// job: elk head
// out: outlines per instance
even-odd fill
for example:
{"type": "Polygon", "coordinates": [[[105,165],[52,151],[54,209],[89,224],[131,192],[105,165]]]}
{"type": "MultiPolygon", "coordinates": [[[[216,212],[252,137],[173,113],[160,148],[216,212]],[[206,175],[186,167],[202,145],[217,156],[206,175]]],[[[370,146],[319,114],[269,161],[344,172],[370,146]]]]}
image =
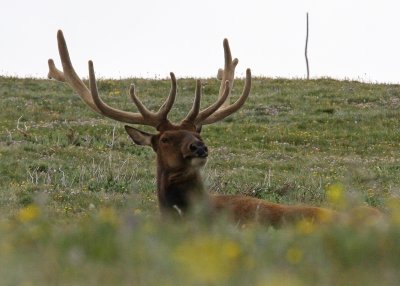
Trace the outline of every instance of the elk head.
{"type": "Polygon", "coordinates": [[[139,113],[128,112],[116,109],[103,102],[99,95],[92,61],[89,61],[89,89],[83,82],[76,73],[72,65],[64,36],[61,30],[57,34],[59,54],[62,64],[62,71],[56,68],[53,60],[49,58],[49,72],[48,77],[59,81],[68,83],[87,105],[96,112],[115,120],[126,123],[152,126],[159,132],[151,134],[129,126],[125,126],[126,131],[136,144],[151,146],[157,154],[158,178],[158,194],[161,207],[171,207],[173,203],[183,209],[185,203],[179,194],[189,192],[186,190],[194,190],[194,192],[202,192],[201,183],[197,170],[205,164],[209,151],[200,136],[200,132],[203,125],[211,124],[223,119],[238,110],[245,102],[250,92],[251,84],[251,71],[247,68],[245,86],[241,96],[234,103],[229,104],[228,99],[233,84],[235,68],[238,62],[237,58],[233,60],[227,39],[223,41],[225,60],[224,69],[219,71],[218,76],[221,80],[220,92],[217,100],[211,105],[200,111],[201,87],[201,81],[197,81],[194,101],[191,109],[183,120],[179,123],[173,123],[168,119],[168,115],[174,103],[177,90],[176,79],[173,73],[170,73],[171,81],[171,87],[169,95],[158,111],[154,112],[147,109],[136,94],[134,84],[130,86],[129,94],[139,113]]]}

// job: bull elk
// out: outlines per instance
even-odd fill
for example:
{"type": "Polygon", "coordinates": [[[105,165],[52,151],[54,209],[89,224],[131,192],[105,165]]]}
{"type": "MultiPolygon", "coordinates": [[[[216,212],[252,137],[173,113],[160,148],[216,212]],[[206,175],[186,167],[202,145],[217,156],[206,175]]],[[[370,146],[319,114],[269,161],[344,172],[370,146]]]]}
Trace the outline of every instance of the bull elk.
{"type": "Polygon", "coordinates": [[[87,105],[96,112],[112,119],[126,123],[153,126],[158,132],[154,135],[126,125],[125,129],[135,144],[151,146],[157,155],[157,193],[160,210],[162,215],[174,214],[178,212],[185,215],[196,205],[203,203],[211,209],[212,213],[223,211],[231,215],[234,220],[241,223],[254,220],[275,226],[279,225],[283,222],[296,220],[300,218],[309,218],[315,220],[320,220],[333,212],[327,209],[309,206],[291,206],[271,203],[266,201],[250,197],[238,195],[211,195],[205,190],[200,173],[200,169],[206,162],[209,150],[199,134],[203,125],[211,124],[221,120],[237,111],[244,104],[250,93],[251,85],[251,70],[247,69],[246,74],[245,85],[241,95],[234,103],[229,104],[228,99],[233,85],[235,68],[238,63],[236,58],[232,60],[230,48],[227,39],[223,41],[225,62],[224,69],[219,71],[221,82],[218,99],[205,109],[200,110],[200,101],[202,92],[201,82],[197,79],[194,101],[192,107],[184,119],[178,124],[171,122],[168,118],[168,114],[172,107],[176,96],[177,88],[176,79],[173,73],[170,74],[171,80],[171,89],[168,97],[157,112],[150,111],[141,101],[136,94],[134,84],[130,86],[129,93],[139,112],[135,113],[118,110],[104,103],[99,96],[96,81],[93,62],[89,60],[89,89],[83,82],[76,73],[72,65],[63,32],[58,30],[58,47],[62,65],[62,71],[56,68],[53,60],[49,58],[49,78],[68,83],[87,105]]]}

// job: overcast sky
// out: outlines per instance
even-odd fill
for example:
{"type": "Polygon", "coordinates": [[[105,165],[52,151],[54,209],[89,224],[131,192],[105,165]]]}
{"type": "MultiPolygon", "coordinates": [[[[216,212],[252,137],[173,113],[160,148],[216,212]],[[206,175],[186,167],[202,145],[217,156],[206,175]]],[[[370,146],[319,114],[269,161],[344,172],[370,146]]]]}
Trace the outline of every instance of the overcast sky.
{"type": "Polygon", "coordinates": [[[74,65],[80,77],[87,77],[87,60],[93,59],[98,77],[114,78],[129,77],[167,77],[171,70],[179,77],[214,77],[218,68],[223,65],[223,53],[222,42],[225,37],[229,39],[233,56],[239,58],[237,76],[243,76],[245,69],[250,66],[254,75],[272,77],[304,78],[306,74],[304,51],[306,24],[306,12],[309,12],[310,24],[309,55],[311,76],[361,80],[369,82],[389,82],[400,83],[400,1],[392,0],[241,0],[204,0],[200,1],[182,0],[88,0],[71,0],[67,1],[47,0],[0,0],[0,75],[47,77],[47,59],[53,57],[59,67],[56,34],[58,29],[63,29],[74,65]]]}

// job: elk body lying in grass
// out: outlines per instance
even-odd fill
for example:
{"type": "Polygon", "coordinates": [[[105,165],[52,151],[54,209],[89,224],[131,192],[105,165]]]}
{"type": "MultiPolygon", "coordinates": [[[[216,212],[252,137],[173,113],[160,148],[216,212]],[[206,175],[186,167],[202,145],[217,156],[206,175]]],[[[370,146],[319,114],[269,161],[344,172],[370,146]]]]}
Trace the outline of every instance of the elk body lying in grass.
{"type": "Polygon", "coordinates": [[[228,99],[233,84],[235,68],[238,62],[237,58],[232,60],[228,41],[224,40],[224,45],[225,64],[224,69],[219,71],[221,82],[219,96],[215,103],[200,111],[201,83],[197,81],[194,103],[188,114],[178,125],[169,121],[168,114],[174,103],[177,89],[175,75],[171,73],[171,89],[168,97],[158,112],[152,112],[145,107],[136,95],[134,84],[130,88],[130,95],[139,112],[135,113],[115,109],[103,102],[99,96],[94,72],[93,63],[89,60],[89,89],[80,79],[73,68],[62,31],[58,31],[58,47],[63,71],[58,70],[55,66],[53,60],[49,59],[49,77],[69,84],[88,106],[98,113],[123,123],[146,125],[154,127],[158,132],[154,134],[150,134],[129,126],[125,126],[126,131],[136,144],[150,146],[157,153],[157,193],[160,210],[163,215],[175,214],[186,215],[193,207],[201,204],[212,211],[212,213],[225,212],[236,221],[242,223],[250,221],[256,221],[277,226],[284,222],[291,222],[305,217],[319,222],[332,216],[334,212],[327,209],[310,206],[292,206],[272,203],[262,200],[250,197],[238,195],[210,195],[204,188],[200,170],[206,162],[208,155],[208,149],[200,135],[202,126],[219,121],[237,111],[244,103],[249,95],[251,87],[251,71],[247,68],[245,84],[242,94],[236,102],[229,104],[228,99]]]}

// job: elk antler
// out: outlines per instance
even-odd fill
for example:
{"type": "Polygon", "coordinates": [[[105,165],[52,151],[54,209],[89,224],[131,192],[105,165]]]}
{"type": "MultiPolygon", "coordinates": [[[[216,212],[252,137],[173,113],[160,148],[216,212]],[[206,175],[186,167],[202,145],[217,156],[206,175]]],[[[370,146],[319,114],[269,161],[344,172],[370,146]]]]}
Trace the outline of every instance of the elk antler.
{"type": "Polygon", "coordinates": [[[232,60],[232,57],[230,49],[228,40],[224,38],[223,44],[224,50],[224,54],[225,62],[224,69],[219,69],[217,77],[221,82],[219,93],[219,97],[216,103],[200,112],[198,116],[195,121],[195,125],[198,127],[204,125],[213,123],[221,120],[235,112],[240,109],[248,97],[250,93],[251,87],[251,70],[247,68],[246,73],[245,85],[241,95],[233,104],[229,104],[229,100],[225,100],[228,98],[233,86],[235,69],[238,63],[238,59],[236,58],[232,60]]]}
{"type": "MultiPolygon", "coordinates": [[[[223,92],[223,87],[224,89],[223,83],[228,80],[230,81],[230,90],[232,90],[234,79],[234,77],[235,69],[239,61],[236,57],[233,61],[230,49],[228,40],[224,39],[223,43],[224,51],[224,69],[221,68],[218,70],[217,79],[221,80],[221,83],[219,92],[219,96],[221,96],[223,92]]],[[[223,106],[229,105],[229,100],[225,102],[223,106]]]]}
{"type": "Polygon", "coordinates": [[[170,73],[171,79],[171,88],[169,96],[157,112],[153,112],[147,109],[137,96],[135,92],[135,87],[132,83],[129,93],[139,112],[139,113],[128,112],[111,107],[102,101],[98,92],[94,69],[92,61],[89,61],[89,88],[84,84],[75,71],[72,65],[64,36],[60,29],[57,34],[58,46],[63,71],[57,69],[52,59],[48,60],[49,69],[48,78],[68,83],[84,102],[96,112],[118,121],[126,123],[154,126],[158,131],[162,130],[190,125],[195,126],[199,131],[202,125],[210,124],[223,119],[238,110],[244,103],[249,95],[251,86],[251,71],[247,68],[245,86],[242,94],[236,102],[230,105],[226,103],[233,85],[235,68],[238,62],[236,58],[232,60],[231,52],[229,46],[228,39],[224,40],[225,69],[219,71],[219,77],[222,79],[218,100],[214,103],[200,112],[201,86],[201,82],[197,81],[195,98],[194,103],[192,108],[180,125],[175,126],[169,121],[167,117],[174,103],[177,90],[176,79],[173,73],[170,73]]]}
{"type": "Polygon", "coordinates": [[[173,73],[170,74],[171,78],[171,90],[168,97],[157,113],[149,111],[141,102],[136,95],[134,90],[134,86],[131,85],[130,94],[140,113],[136,113],[128,112],[113,108],[104,103],[100,98],[98,93],[94,70],[92,61],[89,61],[89,73],[90,91],[76,73],[72,65],[64,36],[60,29],[57,34],[58,46],[60,57],[62,63],[63,71],[61,71],[56,68],[53,60],[49,59],[48,63],[49,67],[49,72],[48,77],[59,81],[68,83],[87,105],[97,112],[115,120],[120,121],[125,123],[147,125],[157,128],[164,123],[169,123],[167,117],[168,113],[171,109],[175,99],[176,93],[176,80],[173,73]]]}

